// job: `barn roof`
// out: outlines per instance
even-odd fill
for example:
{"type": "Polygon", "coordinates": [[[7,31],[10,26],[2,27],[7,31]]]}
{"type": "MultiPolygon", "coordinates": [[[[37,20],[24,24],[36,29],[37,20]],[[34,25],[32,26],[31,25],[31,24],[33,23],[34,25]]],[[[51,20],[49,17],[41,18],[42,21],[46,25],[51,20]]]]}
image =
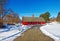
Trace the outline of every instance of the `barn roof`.
{"type": "Polygon", "coordinates": [[[44,21],[45,23],[45,20],[41,17],[23,17],[22,20],[26,22],[40,22],[44,21]]]}

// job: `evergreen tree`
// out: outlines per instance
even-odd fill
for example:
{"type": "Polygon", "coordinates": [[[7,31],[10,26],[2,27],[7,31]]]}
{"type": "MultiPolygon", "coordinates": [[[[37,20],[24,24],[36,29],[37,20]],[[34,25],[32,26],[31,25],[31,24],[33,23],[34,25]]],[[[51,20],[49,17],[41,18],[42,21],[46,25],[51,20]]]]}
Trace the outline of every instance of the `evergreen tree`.
{"type": "Polygon", "coordinates": [[[50,18],[49,20],[50,14],[51,13],[47,12],[45,13],[40,15],[40,17],[43,17],[47,23],[48,21],[49,23],[50,18]]]}

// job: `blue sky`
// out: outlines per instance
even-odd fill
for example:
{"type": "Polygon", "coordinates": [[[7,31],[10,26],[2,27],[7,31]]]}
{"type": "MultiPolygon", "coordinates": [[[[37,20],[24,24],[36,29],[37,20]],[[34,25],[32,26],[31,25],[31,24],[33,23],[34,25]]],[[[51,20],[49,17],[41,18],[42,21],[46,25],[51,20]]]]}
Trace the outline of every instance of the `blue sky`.
{"type": "Polygon", "coordinates": [[[58,13],[60,10],[60,0],[9,0],[7,4],[6,5],[7,10],[9,8],[10,8],[15,12],[19,14],[21,16],[31,16],[33,14],[36,16],[34,17],[39,17],[39,15],[44,13],[48,11],[49,13],[50,11],[51,17],[56,17],[58,13]]]}

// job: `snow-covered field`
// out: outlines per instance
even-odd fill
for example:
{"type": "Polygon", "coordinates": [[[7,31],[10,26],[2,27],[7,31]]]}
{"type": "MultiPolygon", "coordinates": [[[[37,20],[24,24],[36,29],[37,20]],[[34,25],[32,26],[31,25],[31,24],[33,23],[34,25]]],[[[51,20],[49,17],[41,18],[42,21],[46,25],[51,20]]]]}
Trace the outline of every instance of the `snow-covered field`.
{"type": "Polygon", "coordinates": [[[60,41],[60,23],[54,22],[50,23],[48,23],[44,26],[40,27],[40,30],[46,35],[52,38],[56,41],[60,41]]]}
{"type": "Polygon", "coordinates": [[[19,36],[22,36],[22,33],[31,27],[29,26],[25,26],[21,24],[17,24],[15,25],[8,25],[7,28],[3,29],[0,29],[0,41],[12,41],[19,36]]]}

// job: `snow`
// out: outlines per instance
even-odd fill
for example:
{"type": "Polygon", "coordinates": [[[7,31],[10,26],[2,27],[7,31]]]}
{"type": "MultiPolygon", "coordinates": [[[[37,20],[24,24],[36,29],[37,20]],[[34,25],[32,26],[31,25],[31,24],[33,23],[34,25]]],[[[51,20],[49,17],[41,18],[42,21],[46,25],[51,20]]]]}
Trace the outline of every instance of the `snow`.
{"type": "Polygon", "coordinates": [[[23,25],[19,23],[19,24],[12,25],[8,25],[7,28],[1,29],[0,30],[0,41],[12,41],[19,36],[22,36],[22,33],[31,27],[32,26],[29,26],[23,25]]]}
{"type": "MultiPolygon", "coordinates": [[[[19,36],[23,36],[22,35],[27,29],[32,28],[30,27],[34,25],[23,25],[19,23],[18,24],[12,25],[8,25],[7,28],[1,29],[0,30],[0,41],[12,41],[19,36]]],[[[54,22],[50,23],[48,23],[45,25],[40,27],[40,30],[46,35],[52,38],[56,41],[60,41],[60,32],[59,34],[60,30],[60,23],[54,22]]]]}
{"type": "Polygon", "coordinates": [[[22,17],[20,16],[19,17],[22,21],[22,17]]]}
{"type": "Polygon", "coordinates": [[[4,38],[11,36],[19,32],[18,30],[13,30],[11,31],[5,32],[0,34],[0,40],[4,40],[4,38]]]}
{"type": "Polygon", "coordinates": [[[46,35],[52,38],[56,41],[60,41],[60,23],[54,22],[50,23],[47,23],[47,25],[40,27],[40,30],[46,35]]]}
{"type": "Polygon", "coordinates": [[[4,31],[9,30],[7,29],[0,29],[0,33],[4,31]]]}

